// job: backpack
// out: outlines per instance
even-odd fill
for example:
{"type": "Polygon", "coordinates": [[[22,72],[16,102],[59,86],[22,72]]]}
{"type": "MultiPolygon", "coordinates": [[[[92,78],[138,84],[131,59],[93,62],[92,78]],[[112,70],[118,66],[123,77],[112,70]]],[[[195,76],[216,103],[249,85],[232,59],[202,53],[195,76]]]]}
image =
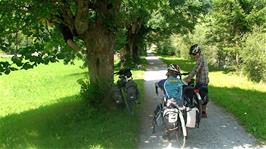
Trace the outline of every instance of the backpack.
{"type": "Polygon", "coordinates": [[[183,92],[183,84],[181,80],[173,77],[168,78],[164,83],[164,86],[165,94],[167,98],[175,98],[177,100],[182,100],[183,92]]]}

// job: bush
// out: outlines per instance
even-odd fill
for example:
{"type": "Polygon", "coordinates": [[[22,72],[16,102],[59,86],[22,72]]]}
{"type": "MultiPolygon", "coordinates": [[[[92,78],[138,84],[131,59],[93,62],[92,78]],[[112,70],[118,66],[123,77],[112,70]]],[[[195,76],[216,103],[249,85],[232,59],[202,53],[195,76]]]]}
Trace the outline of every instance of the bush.
{"type": "Polygon", "coordinates": [[[87,102],[90,107],[91,108],[95,108],[97,109],[101,107],[101,98],[95,98],[97,97],[101,97],[101,94],[97,88],[89,83],[89,82],[90,81],[81,79],[77,81],[81,86],[80,91],[81,98],[87,102]]]}
{"type": "Polygon", "coordinates": [[[171,42],[168,37],[161,37],[156,40],[158,40],[156,44],[157,46],[156,52],[161,55],[174,55],[175,53],[175,49],[172,45],[171,42]]]}
{"type": "Polygon", "coordinates": [[[263,30],[259,28],[255,28],[252,33],[246,34],[243,39],[244,43],[243,44],[242,49],[240,53],[243,61],[243,67],[248,76],[251,80],[259,82],[260,81],[266,81],[266,37],[266,33],[262,31],[263,30]]]}
{"type": "Polygon", "coordinates": [[[175,35],[173,36],[172,37],[172,43],[174,48],[176,49],[175,52],[176,55],[181,57],[188,58],[189,56],[189,50],[188,52],[189,47],[183,36],[179,35],[175,35]]]}

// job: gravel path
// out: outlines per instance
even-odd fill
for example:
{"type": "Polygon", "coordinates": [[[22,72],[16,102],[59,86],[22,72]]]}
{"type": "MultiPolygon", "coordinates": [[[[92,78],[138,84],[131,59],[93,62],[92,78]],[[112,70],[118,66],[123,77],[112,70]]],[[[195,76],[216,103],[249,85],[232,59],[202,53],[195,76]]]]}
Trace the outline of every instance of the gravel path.
{"type": "MultiPolygon", "coordinates": [[[[211,102],[208,105],[208,118],[201,121],[199,128],[191,129],[188,130],[188,140],[186,144],[186,148],[190,149],[199,148],[213,149],[220,148],[218,149],[239,148],[263,148],[256,145],[256,141],[254,137],[247,133],[237,122],[232,115],[226,112],[221,108],[218,107],[211,102]]],[[[142,122],[140,130],[139,143],[138,147],[141,149],[149,149],[176,148],[176,144],[173,140],[169,142],[162,139],[162,132],[158,131],[154,134],[152,134],[152,124],[153,112],[156,106],[160,101],[160,97],[155,94],[154,83],[161,79],[166,78],[165,72],[166,65],[161,62],[156,56],[149,55],[146,59],[148,60],[149,64],[146,72],[145,73],[145,81],[144,85],[145,89],[145,93],[144,98],[145,98],[143,111],[142,114],[142,122]]]]}

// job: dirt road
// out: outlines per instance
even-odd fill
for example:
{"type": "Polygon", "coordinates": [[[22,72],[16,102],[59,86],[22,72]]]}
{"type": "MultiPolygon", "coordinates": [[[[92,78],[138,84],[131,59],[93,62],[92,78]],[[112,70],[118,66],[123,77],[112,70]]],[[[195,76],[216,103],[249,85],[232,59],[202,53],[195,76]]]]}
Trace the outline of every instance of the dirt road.
{"type": "MultiPolygon", "coordinates": [[[[213,149],[220,148],[218,149],[241,148],[262,148],[258,146],[257,147],[255,138],[251,135],[245,132],[245,131],[237,122],[232,115],[224,111],[222,108],[218,107],[211,102],[210,102],[208,106],[208,118],[201,121],[199,128],[189,129],[188,133],[188,139],[187,143],[186,148],[191,149],[197,148],[204,149],[213,149]]],[[[156,96],[154,86],[155,82],[166,77],[165,75],[166,71],[165,72],[166,65],[161,62],[156,56],[148,55],[147,59],[149,63],[147,70],[145,73],[145,93],[144,98],[145,98],[143,111],[142,114],[142,122],[141,127],[138,147],[141,149],[149,149],[176,148],[176,144],[173,140],[169,142],[167,140],[163,140],[161,131],[160,131],[152,135],[152,122],[153,112],[157,104],[159,103],[160,97],[156,96]]]]}

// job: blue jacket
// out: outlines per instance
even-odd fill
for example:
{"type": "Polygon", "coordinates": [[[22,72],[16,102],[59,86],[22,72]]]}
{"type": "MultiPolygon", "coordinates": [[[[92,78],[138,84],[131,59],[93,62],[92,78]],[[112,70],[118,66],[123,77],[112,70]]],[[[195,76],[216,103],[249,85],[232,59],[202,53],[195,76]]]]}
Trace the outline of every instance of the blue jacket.
{"type": "Polygon", "coordinates": [[[163,90],[166,97],[169,98],[175,98],[177,100],[182,100],[183,92],[183,82],[179,79],[171,76],[166,79],[160,80],[158,83],[159,87],[163,90]]]}

